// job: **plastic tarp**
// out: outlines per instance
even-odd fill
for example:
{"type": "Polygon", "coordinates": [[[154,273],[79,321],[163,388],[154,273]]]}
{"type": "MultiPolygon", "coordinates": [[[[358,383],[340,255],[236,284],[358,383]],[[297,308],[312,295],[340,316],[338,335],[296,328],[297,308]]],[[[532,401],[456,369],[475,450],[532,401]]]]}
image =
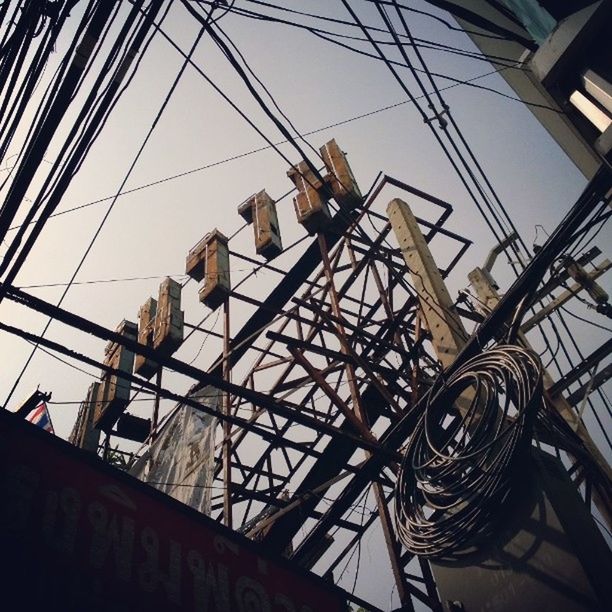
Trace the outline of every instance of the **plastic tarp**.
{"type": "MultiPolygon", "coordinates": [[[[133,466],[130,472],[133,476],[201,512],[209,516],[211,508],[211,489],[214,465],[214,442],[217,419],[190,406],[179,405],[163,426],[158,437],[133,466]]],[[[190,398],[217,410],[220,399],[219,391],[211,387],[206,387],[191,395],[190,398]]]]}

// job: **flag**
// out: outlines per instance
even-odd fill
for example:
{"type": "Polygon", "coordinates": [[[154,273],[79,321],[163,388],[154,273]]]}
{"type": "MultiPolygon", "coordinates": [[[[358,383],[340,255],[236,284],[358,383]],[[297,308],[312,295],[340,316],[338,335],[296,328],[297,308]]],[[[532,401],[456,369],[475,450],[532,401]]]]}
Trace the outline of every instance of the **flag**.
{"type": "Polygon", "coordinates": [[[26,419],[28,421],[40,427],[46,431],[50,433],[54,434],[54,431],[49,413],[45,402],[41,402],[34,410],[30,412],[26,419]]]}

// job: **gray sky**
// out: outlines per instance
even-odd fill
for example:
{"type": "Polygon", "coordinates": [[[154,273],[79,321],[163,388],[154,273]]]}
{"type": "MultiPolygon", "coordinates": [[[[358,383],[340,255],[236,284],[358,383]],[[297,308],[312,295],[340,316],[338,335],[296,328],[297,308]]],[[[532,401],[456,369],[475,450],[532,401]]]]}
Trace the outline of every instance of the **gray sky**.
{"type": "MultiPolygon", "coordinates": [[[[191,170],[218,164],[120,197],[76,281],[155,276],[159,279],[73,285],[63,306],[112,329],[124,318],[136,321],[139,306],[150,296],[156,297],[161,276],[184,274],[185,256],[190,247],[215,226],[229,236],[243,224],[235,209],[246,197],[265,187],[274,198],[291,189],[286,163],[270,148],[223,164],[219,162],[265,146],[265,142],[222,100],[193,68],[189,67],[126,186],[128,190],[191,170]]],[[[219,21],[300,132],[309,132],[407,99],[383,63],[343,50],[300,30],[230,15],[219,21]]],[[[528,245],[532,244],[537,223],[550,231],[568,210],[586,182],[523,104],[460,84],[444,93],[451,109],[528,245]]],[[[495,241],[426,127],[410,104],[405,104],[307,137],[316,149],[334,136],[347,154],[362,191],[368,188],[380,170],[452,203],[455,212],[446,226],[475,241],[449,282],[452,295],[467,285],[467,272],[482,262],[495,241]]],[[[183,60],[160,36],[156,36],[137,73],[60,205],[60,211],[115,194],[183,60]]],[[[111,201],[106,201],[50,220],[15,284],[22,286],[67,282],[111,201]]],[[[92,378],[64,365],[39,350],[11,401],[11,409],[37,386],[53,393],[53,402],[77,402],[83,399],[92,378]]],[[[194,62],[234,99],[275,143],[284,139],[256,107],[225,59],[205,36],[194,55],[194,62]]],[[[424,54],[432,70],[464,80],[493,71],[488,63],[425,49],[424,54]]],[[[31,349],[25,342],[2,333],[0,395],[4,400],[31,349]]],[[[416,36],[475,51],[468,38],[424,16],[414,15],[410,23],[416,36]]],[[[186,52],[199,29],[181,5],[175,1],[162,28],[186,52]]],[[[102,361],[104,343],[54,323],[47,336],[102,361]]],[[[38,333],[46,320],[5,300],[0,307],[2,320],[38,333]]],[[[69,435],[79,407],[76,403],[49,406],[57,434],[65,438],[69,435]]],[[[340,2],[291,0],[282,4],[316,13],[349,19],[340,2]]],[[[290,199],[279,204],[282,237],[286,246],[305,233],[296,223],[290,199]]],[[[209,312],[197,299],[197,286],[192,280],[182,293],[186,322],[197,323],[209,312]]],[[[219,344],[211,338],[193,363],[204,370],[219,353],[219,344]]],[[[369,587],[368,594],[385,608],[391,588],[387,578],[369,587]]],[[[175,356],[191,362],[202,345],[202,336],[194,335],[175,356]]],[[[263,298],[276,279],[264,272],[250,285],[253,294],[263,298]]],[[[252,231],[247,227],[231,246],[253,257],[252,231]]],[[[381,25],[371,4],[355,0],[360,16],[370,24],[381,25]]],[[[584,329],[579,335],[587,353],[594,349],[602,334],[584,329]]],[[[493,74],[475,82],[512,95],[501,78],[493,74]]],[[[60,297],[62,286],[28,290],[52,303],[60,297]]],[[[175,374],[163,382],[176,392],[184,392],[191,382],[175,374]]],[[[45,156],[52,163],[68,126],[66,121],[45,156]]],[[[250,312],[238,305],[231,312],[236,330],[250,312]]],[[[512,278],[501,259],[496,268],[502,286],[512,278]]],[[[232,261],[234,283],[247,271],[244,262],[232,261]]],[[[56,47],[55,63],[70,38],[67,30],[56,47]]],[[[150,405],[143,401],[134,412],[150,416],[150,405]]],[[[298,155],[285,144],[280,149],[295,163],[298,155]]],[[[435,10],[429,5],[414,2],[411,6],[435,10]]],[[[48,66],[44,79],[51,77],[54,66],[48,66]]],[[[606,245],[606,235],[600,235],[599,246],[606,245]]],[[[439,86],[451,84],[440,78],[439,86]]]]}

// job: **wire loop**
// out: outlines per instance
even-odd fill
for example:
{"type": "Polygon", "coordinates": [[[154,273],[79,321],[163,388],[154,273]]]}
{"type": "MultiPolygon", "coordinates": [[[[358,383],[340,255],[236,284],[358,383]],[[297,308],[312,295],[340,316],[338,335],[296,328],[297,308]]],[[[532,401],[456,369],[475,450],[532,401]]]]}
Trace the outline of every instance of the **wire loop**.
{"type": "Polygon", "coordinates": [[[514,345],[501,345],[471,359],[433,391],[407,447],[398,477],[395,493],[395,513],[398,536],[405,547],[414,554],[426,557],[437,557],[463,551],[489,532],[495,512],[511,493],[512,484],[511,473],[517,459],[530,444],[532,424],[543,399],[542,366],[536,353],[514,345]],[[452,410],[456,403],[459,410],[452,410]]]}

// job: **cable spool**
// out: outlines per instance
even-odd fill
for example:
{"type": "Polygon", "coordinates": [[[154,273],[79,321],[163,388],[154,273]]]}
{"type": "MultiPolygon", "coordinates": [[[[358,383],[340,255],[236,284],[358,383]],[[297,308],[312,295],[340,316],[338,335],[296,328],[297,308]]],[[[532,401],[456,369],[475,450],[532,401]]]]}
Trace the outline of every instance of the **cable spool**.
{"type": "Polygon", "coordinates": [[[439,557],[464,551],[489,533],[495,513],[511,493],[512,469],[522,450],[530,444],[532,423],[542,399],[542,365],[536,353],[514,345],[501,345],[473,358],[434,389],[410,440],[401,465],[395,492],[395,513],[398,536],[403,544],[410,552],[423,557],[439,557]],[[461,396],[463,402],[469,395],[469,405],[449,426],[443,427],[453,413],[451,408],[461,396]]]}

